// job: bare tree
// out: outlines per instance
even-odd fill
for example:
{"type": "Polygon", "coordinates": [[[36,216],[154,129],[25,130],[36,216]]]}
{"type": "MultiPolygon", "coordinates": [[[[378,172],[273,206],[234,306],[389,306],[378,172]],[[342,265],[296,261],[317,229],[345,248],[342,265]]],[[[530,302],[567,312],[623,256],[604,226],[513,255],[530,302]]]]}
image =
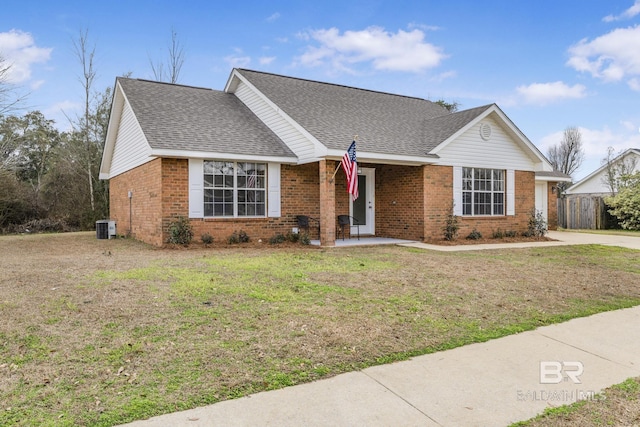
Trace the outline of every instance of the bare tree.
{"type": "Polygon", "coordinates": [[[615,155],[613,147],[608,147],[607,152],[607,156],[602,160],[602,164],[605,165],[605,174],[602,179],[603,182],[608,188],[612,194],[616,194],[620,190],[626,176],[632,175],[636,170],[638,163],[638,157],[634,156],[626,156],[624,152],[616,154],[615,155]]]}
{"type": "Polygon", "coordinates": [[[91,112],[90,107],[93,84],[96,76],[96,72],[94,67],[95,47],[88,47],[88,30],[80,30],[78,38],[73,40],[74,52],[82,68],[82,75],[79,79],[84,89],[84,111],[83,116],[80,120],[80,131],[83,136],[86,153],[85,163],[89,187],[91,210],[95,210],[94,190],[93,185],[92,158],[91,154],[92,148],[90,121],[91,112]]]}
{"type": "Polygon", "coordinates": [[[26,97],[26,95],[20,95],[16,92],[16,88],[9,83],[9,74],[11,66],[0,53],[0,115],[3,115],[17,109],[22,102],[26,97]]]}
{"type": "Polygon", "coordinates": [[[178,83],[179,77],[184,61],[185,54],[184,49],[178,39],[176,31],[172,27],[171,34],[171,43],[168,49],[168,58],[169,62],[165,69],[165,62],[160,60],[155,63],[150,59],[149,60],[154,76],[156,80],[169,82],[173,84],[178,83]]]}
{"type": "MultiPolygon", "coordinates": [[[[550,147],[548,151],[547,156],[554,169],[571,176],[579,169],[584,159],[584,150],[582,146],[582,138],[580,130],[576,127],[567,127],[564,131],[562,141],[557,145],[550,147]]],[[[567,187],[568,183],[559,183],[558,187],[561,192],[567,187]]]]}

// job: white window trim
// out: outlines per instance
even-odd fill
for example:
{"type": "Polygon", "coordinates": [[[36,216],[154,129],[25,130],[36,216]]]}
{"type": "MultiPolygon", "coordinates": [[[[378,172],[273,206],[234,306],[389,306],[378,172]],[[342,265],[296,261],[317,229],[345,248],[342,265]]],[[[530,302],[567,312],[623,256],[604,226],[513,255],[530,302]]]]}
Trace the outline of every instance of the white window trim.
{"type": "MultiPolygon", "coordinates": [[[[267,182],[265,190],[266,196],[266,214],[263,216],[229,216],[225,217],[217,216],[204,216],[204,159],[189,159],[189,218],[199,219],[199,218],[227,220],[234,219],[281,217],[281,165],[278,163],[267,163],[267,182]]],[[[234,214],[237,214],[237,205],[234,208],[234,214]]]]}
{"type": "MultiPolygon", "coordinates": [[[[500,217],[515,214],[514,205],[514,171],[496,168],[474,167],[469,167],[455,166],[453,170],[454,215],[468,217],[480,218],[485,217],[500,217]],[[484,191],[492,194],[491,209],[492,214],[463,214],[463,169],[465,168],[474,170],[479,169],[486,169],[491,171],[493,177],[493,170],[500,170],[504,172],[504,185],[506,188],[501,192],[492,191],[484,191]],[[494,209],[493,194],[503,193],[503,201],[503,213],[497,214],[492,213],[494,209]]],[[[473,199],[472,201],[472,210],[473,208],[473,199]]],[[[475,176],[473,180],[475,181],[475,176]]]]}

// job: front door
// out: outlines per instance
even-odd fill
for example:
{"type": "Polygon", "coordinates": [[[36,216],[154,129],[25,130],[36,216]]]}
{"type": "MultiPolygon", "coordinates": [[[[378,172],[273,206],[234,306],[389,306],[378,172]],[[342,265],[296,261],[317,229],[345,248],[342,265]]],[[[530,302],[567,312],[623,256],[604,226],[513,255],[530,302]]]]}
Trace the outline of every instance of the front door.
{"type": "Polygon", "coordinates": [[[545,221],[548,221],[548,206],[547,185],[546,181],[541,183],[535,183],[535,205],[536,211],[542,212],[545,221]]]}
{"type": "MultiPolygon", "coordinates": [[[[359,223],[360,234],[371,235],[375,234],[375,168],[359,168],[358,177],[358,188],[359,196],[356,200],[351,202],[350,210],[351,214],[359,223]]],[[[351,231],[352,235],[357,234],[357,228],[352,226],[351,231]]]]}

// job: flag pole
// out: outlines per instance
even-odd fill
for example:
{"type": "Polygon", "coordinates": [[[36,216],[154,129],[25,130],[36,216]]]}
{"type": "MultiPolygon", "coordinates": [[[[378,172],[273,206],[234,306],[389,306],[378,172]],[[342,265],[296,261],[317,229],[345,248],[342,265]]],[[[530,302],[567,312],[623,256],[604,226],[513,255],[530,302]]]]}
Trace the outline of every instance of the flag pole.
{"type": "MultiPolygon", "coordinates": [[[[329,181],[331,183],[333,183],[335,176],[340,168],[341,166],[341,162],[339,162],[332,176],[329,181]]],[[[353,139],[353,141],[357,141],[358,137],[358,135],[355,135],[353,139]]]]}

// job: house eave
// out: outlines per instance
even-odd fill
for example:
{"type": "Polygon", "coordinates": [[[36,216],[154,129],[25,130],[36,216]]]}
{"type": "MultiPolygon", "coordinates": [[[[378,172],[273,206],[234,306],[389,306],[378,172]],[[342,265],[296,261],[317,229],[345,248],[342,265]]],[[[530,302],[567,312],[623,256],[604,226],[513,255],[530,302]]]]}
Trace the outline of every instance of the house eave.
{"type": "MultiPolygon", "coordinates": [[[[383,153],[377,153],[361,151],[357,151],[357,159],[358,163],[386,164],[418,166],[436,163],[438,157],[437,155],[411,156],[403,155],[398,155],[383,153]]],[[[328,150],[327,156],[325,158],[328,160],[341,160],[344,153],[344,151],[336,150],[328,150]]]]}
{"type": "Polygon", "coordinates": [[[239,153],[208,152],[184,150],[160,149],[152,149],[150,155],[154,157],[169,158],[179,158],[183,159],[187,158],[198,159],[205,159],[226,160],[241,161],[264,162],[290,164],[298,164],[298,157],[282,156],[270,156],[239,153]]]}

